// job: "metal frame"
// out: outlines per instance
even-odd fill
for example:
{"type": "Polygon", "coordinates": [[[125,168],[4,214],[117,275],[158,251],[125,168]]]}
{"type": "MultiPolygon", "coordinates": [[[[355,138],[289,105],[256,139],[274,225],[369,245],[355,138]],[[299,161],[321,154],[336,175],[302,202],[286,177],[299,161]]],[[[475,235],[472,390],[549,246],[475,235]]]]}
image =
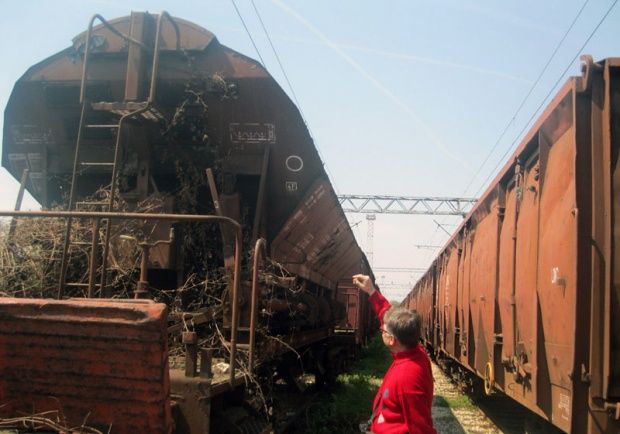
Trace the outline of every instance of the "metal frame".
{"type": "Polygon", "coordinates": [[[261,238],[256,241],[252,256],[252,275],[251,310],[250,324],[249,347],[249,354],[248,367],[251,373],[253,368],[255,345],[256,323],[256,312],[258,293],[258,265],[259,261],[266,253],[266,239],[261,238]]]}
{"type": "MultiPolygon", "coordinates": [[[[151,80],[148,101],[140,104],[137,109],[123,115],[118,122],[114,154],[114,159],[112,163],[111,190],[107,211],[112,213],[116,196],[117,167],[120,156],[123,127],[127,120],[148,111],[154,105],[156,94],[157,72],[159,60],[162,23],[165,17],[175,29],[176,39],[176,50],[180,50],[180,31],[178,25],[165,10],[158,15],[155,38],[155,45],[152,49],[142,42],[131,37],[119,31],[100,15],[96,14],[90,19],[86,34],[83,65],[80,89],[80,104],[82,104],[79,128],[78,129],[69,197],[68,210],[73,211],[76,191],[77,171],[80,158],[80,147],[84,128],[87,127],[86,120],[89,103],[86,97],[86,86],[88,78],[88,68],[90,52],[90,42],[95,20],[99,20],[107,29],[125,41],[135,44],[148,51],[153,52],[153,60],[151,72],[151,80]]],[[[72,221],[70,216],[67,220],[61,265],[61,270],[58,291],[58,298],[62,297],[65,284],[72,221]]],[[[105,291],[107,283],[107,253],[108,255],[111,229],[111,218],[106,221],[105,239],[103,245],[102,270],[100,283],[101,291],[105,291]]]]}
{"type": "Polygon", "coordinates": [[[235,232],[235,241],[234,264],[232,296],[232,317],[230,349],[230,384],[234,383],[236,364],[237,336],[238,326],[238,299],[240,279],[240,270],[242,243],[242,228],[240,224],[231,218],[223,216],[205,215],[156,214],[148,213],[93,212],[61,211],[0,211],[0,217],[25,218],[40,218],[93,219],[98,222],[102,219],[115,220],[126,220],[130,219],[187,222],[206,222],[223,224],[231,226],[235,232]]]}
{"type": "Polygon", "coordinates": [[[454,215],[465,216],[471,209],[478,199],[472,198],[453,198],[431,197],[419,197],[376,195],[338,195],[339,202],[342,207],[344,212],[357,213],[378,213],[401,214],[430,215],[454,215]]]}

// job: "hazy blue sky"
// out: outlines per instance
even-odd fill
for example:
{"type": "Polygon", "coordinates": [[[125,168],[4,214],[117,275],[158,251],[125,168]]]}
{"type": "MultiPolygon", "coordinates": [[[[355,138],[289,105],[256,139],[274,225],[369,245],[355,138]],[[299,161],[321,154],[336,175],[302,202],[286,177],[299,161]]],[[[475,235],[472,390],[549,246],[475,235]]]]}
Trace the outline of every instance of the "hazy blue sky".
{"type": "MultiPolygon", "coordinates": [[[[584,0],[496,0],[400,1],[254,0],[275,46],[338,193],[443,196],[475,196],[489,181],[502,155],[516,143],[520,132],[569,64],[569,75],[579,75],[579,63],[570,61],[580,52],[592,54],[595,59],[620,55],[620,9],[615,7],[583,50],[579,50],[615,0],[590,0],[537,86],[517,116],[516,111],[584,3],[584,0]],[[475,173],[510,121],[509,129],[477,177],[475,173]]],[[[70,45],[72,38],[86,28],[89,18],[96,12],[109,19],[128,14],[131,10],[157,12],[163,10],[196,23],[212,31],[223,44],[254,58],[259,58],[230,0],[195,1],[69,0],[42,1],[2,0],[0,52],[3,58],[0,80],[0,106],[4,108],[16,80],[33,64],[70,45]]],[[[380,267],[427,267],[435,252],[415,248],[415,244],[442,244],[448,235],[437,229],[432,217],[377,215],[374,234],[374,263],[380,267]]],[[[292,95],[268,43],[250,0],[235,0],[268,68],[286,92],[292,95]]],[[[415,273],[377,273],[389,295],[400,297],[419,275],[415,273]]],[[[18,185],[2,168],[0,172],[0,209],[12,208],[18,185]]],[[[363,215],[351,215],[352,223],[361,221],[354,230],[363,248],[367,238],[366,222],[363,215]]],[[[433,218],[451,224],[456,219],[433,218]]]]}

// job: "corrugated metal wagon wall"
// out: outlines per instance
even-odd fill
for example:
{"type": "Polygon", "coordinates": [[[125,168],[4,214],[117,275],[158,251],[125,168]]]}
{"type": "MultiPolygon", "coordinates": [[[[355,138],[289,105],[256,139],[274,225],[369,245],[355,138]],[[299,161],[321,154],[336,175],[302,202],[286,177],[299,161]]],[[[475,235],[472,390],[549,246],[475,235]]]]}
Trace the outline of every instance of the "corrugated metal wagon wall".
{"type": "MultiPolygon", "coordinates": [[[[582,76],[569,79],[531,129],[514,154],[440,253],[433,266],[412,291],[417,294],[427,292],[431,274],[436,284],[433,327],[439,332],[435,350],[484,378],[489,390],[498,389],[566,432],[613,433],[620,431],[620,274],[620,257],[616,249],[620,244],[620,143],[620,59],[609,59],[596,63],[585,56],[582,76]]],[[[424,297],[411,297],[411,308],[425,309],[424,297]]]]}

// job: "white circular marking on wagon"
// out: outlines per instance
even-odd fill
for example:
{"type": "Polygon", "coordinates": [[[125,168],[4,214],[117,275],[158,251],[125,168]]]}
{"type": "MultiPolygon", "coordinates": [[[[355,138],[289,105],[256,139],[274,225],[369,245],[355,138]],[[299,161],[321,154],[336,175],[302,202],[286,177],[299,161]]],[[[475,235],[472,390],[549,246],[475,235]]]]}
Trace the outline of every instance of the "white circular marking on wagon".
{"type": "Polygon", "coordinates": [[[298,172],[302,170],[304,164],[302,158],[296,155],[292,155],[286,158],[285,164],[288,170],[292,172],[298,172]]]}

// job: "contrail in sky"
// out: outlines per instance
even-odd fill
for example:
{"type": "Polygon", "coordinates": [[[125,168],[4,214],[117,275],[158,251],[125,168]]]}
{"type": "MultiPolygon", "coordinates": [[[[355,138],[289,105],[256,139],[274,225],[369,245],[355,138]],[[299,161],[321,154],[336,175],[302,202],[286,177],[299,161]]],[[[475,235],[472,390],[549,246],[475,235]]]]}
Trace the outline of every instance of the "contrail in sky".
{"type": "MultiPolygon", "coordinates": [[[[403,53],[366,47],[362,46],[333,43],[337,47],[347,50],[358,51],[384,57],[440,66],[474,72],[481,74],[499,77],[531,85],[533,81],[525,78],[509,74],[504,72],[486,68],[482,68],[470,65],[457,63],[434,58],[419,56],[403,53]]],[[[277,34],[276,37],[281,40],[306,44],[317,44],[317,41],[277,34]]],[[[241,29],[235,29],[241,33],[241,29]]]]}
{"type": "Polygon", "coordinates": [[[459,69],[466,70],[483,74],[490,75],[530,84],[533,82],[523,78],[498,71],[445,61],[437,59],[430,58],[376,49],[352,45],[347,45],[337,44],[341,48],[365,52],[382,56],[405,60],[415,61],[417,62],[449,67],[459,69]]]}
{"type": "Polygon", "coordinates": [[[446,146],[432,129],[426,125],[416,112],[413,110],[378,80],[368,72],[358,63],[346,53],[342,49],[342,48],[333,42],[312,24],[290,7],[279,0],[272,0],[273,3],[295,18],[314,34],[326,45],[333,50],[370,82],[387,97],[400,107],[421,127],[424,132],[441,152],[448,157],[458,162],[466,168],[470,173],[475,173],[474,169],[465,161],[455,154],[446,146]]]}

